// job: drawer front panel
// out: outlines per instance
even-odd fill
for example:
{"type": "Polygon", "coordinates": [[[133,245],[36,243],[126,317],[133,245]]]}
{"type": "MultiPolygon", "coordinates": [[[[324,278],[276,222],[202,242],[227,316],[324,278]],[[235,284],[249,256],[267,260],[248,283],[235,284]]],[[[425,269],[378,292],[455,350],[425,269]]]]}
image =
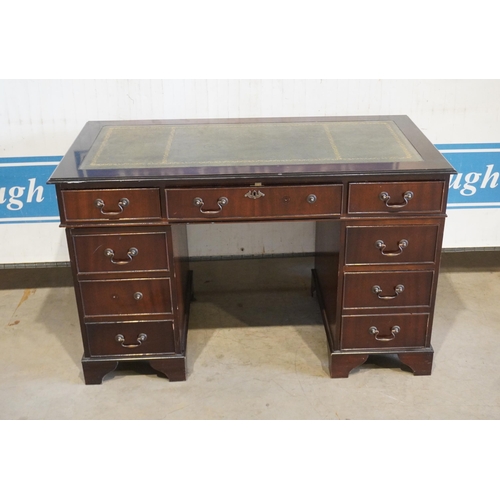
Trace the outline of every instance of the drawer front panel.
{"type": "Polygon", "coordinates": [[[314,186],[263,187],[190,189],[175,189],[166,191],[168,218],[172,220],[237,219],[263,219],[277,217],[291,217],[295,218],[321,216],[337,215],[341,213],[342,191],[341,185],[314,186]]]}
{"type": "Polygon", "coordinates": [[[143,188],[139,189],[80,190],[61,190],[64,210],[64,217],[67,222],[104,221],[118,221],[160,219],[161,213],[159,189],[153,188],[143,188]]]}
{"type": "Polygon", "coordinates": [[[75,247],[77,268],[79,273],[105,272],[129,272],[143,270],[147,271],[168,270],[167,233],[144,233],[140,234],[120,233],[112,233],[108,234],[85,235],[81,234],[72,235],[75,247]]]}
{"type": "Polygon", "coordinates": [[[174,325],[173,321],[164,321],[158,322],[144,321],[146,322],[120,323],[96,323],[86,324],[90,353],[91,356],[123,355],[129,355],[171,353],[175,352],[174,341],[174,325]]]}
{"type": "Polygon", "coordinates": [[[342,322],[341,349],[390,349],[396,347],[426,347],[429,314],[397,314],[394,315],[343,316],[342,322]]]}
{"type": "Polygon", "coordinates": [[[438,181],[422,181],[418,182],[395,182],[373,183],[354,183],[349,185],[348,214],[384,214],[398,212],[419,212],[440,213],[444,212],[444,182],[438,181]]]}
{"type": "Polygon", "coordinates": [[[433,263],[436,258],[436,247],[439,225],[396,225],[394,226],[352,226],[347,228],[346,235],[346,255],[345,260],[346,264],[384,264],[407,263],[433,263]]]}
{"type": "Polygon", "coordinates": [[[86,317],[146,314],[172,314],[171,285],[169,278],[156,278],[152,279],[139,279],[80,281],[84,312],[86,317]]]}
{"type": "Polygon", "coordinates": [[[346,273],[344,281],[344,308],[374,308],[387,307],[430,306],[434,271],[419,271],[417,272],[384,272],[362,273],[346,273]]]}

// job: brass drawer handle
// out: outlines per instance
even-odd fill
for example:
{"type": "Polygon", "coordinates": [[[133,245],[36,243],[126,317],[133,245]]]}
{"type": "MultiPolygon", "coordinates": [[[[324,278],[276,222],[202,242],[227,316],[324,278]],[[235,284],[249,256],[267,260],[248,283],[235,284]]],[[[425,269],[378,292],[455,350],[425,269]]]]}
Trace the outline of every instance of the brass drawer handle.
{"type": "Polygon", "coordinates": [[[141,300],[143,298],[143,294],[140,292],[135,292],[133,296],[135,300],[141,300]]]}
{"type": "Polygon", "coordinates": [[[124,207],[128,206],[130,202],[127,198],[123,198],[119,200],[118,205],[119,211],[104,211],[105,206],[105,202],[101,199],[95,199],[94,204],[97,208],[101,208],[100,209],[101,214],[106,215],[119,215],[123,212],[124,208],[124,207]]]}
{"type": "Polygon", "coordinates": [[[126,344],[124,343],[125,339],[123,335],[120,334],[116,335],[115,340],[119,343],[120,343],[122,347],[127,348],[137,348],[141,346],[143,342],[147,341],[147,335],[143,333],[140,333],[137,338],[137,344],[126,344]]]}
{"type": "Polygon", "coordinates": [[[400,294],[404,291],[404,286],[401,284],[398,285],[394,287],[395,294],[393,295],[381,295],[382,293],[382,289],[379,285],[374,285],[372,288],[372,292],[377,295],[378,298],[382,300],[390,300],[394,299],[400,294]]]}
{"type": "Polygon", "coordinates": [[[381,336],[380,331],[376,328],[378,327],[373,326],[369,328],[369,333],[374,336],[377,341],[382,341],[384,342],[394,340],[396,336],[400,331],[402,329],[398,326],[396,325],[392,327],[391,327],[390,331],[391,337],[381,336]]]}
{"type": "Polygon", "coordinates": [[[402,208],[408,205],[409,200],[413,199],[414,193],[411,191],[406,191],[403,195],[403,197],[404,203],[400,204],[389,204],[390,199],[390,195],[386,192],[382,192],[379,194],[379,198],[383,201],[388,208],[402,208]]]}
{"type": "Polygon", "coordinates": [[[307,202],[310,204],[314,204],[317,200],[317,196],[315,194],[311,194],[307,196],[307,202]]]}
{"type": "Polygon", "coordinates": [[[390,252],[385,252],[386,244],[382,241],[384,240],[378,240],[375,242],[375,246],[379,249],[382,255],[391,257],[393,256],[397,256],[401,254],[405,248],[407,248],[409,244],[408,240],[404,239],[403,239],[398,242],[398,246],[399,250],[398,251],[390,252]]]}
{"type": "Polygon", "coordinates": [[[124,265],[129,263],[132,262],[133,258],[137,256],[138,254],[138,249],[134,247],[132,247],[128,250],[127,255],[127,259],[119,260],[115,260],[114,257],[114,253],[113,249],[109,248],[105,249],[104,253],[106,257],[109,257],[112,264],[119,265],[124,265]]]}
{"type": "Polygon", "coordinates": [[[228,204],[229,200],[225,197],[220,197],[218,200],[217,204],[220,208],[217,210],[203,210],[204,202],[202,198],[200,197],[196,197],[193,201],[193,205],[197,207],[199,207],[200,212],[204,214],[216,214],[221,212],[224,206],[228,204]]]}

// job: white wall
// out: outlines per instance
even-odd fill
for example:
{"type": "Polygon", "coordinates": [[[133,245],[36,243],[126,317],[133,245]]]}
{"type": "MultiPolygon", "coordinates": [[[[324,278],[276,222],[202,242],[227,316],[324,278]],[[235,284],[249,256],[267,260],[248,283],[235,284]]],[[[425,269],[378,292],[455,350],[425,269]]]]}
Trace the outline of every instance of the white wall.
{"type": "MultiPolygon", "coordinates": [[[[407,114],[434,144],[449,143],[500,142],[500,80],[1,80],[0,85],[0,157],[13,157],[63,155],[85,123],[90,120],[123,119],[216,118],[239,117],[407,114]]],[[[313,250],[314,225],[305,222],[278,227],[263,223],[258,231],[255,225],[219,226],[215,229],[205,226],[190,226],[189,233],[198,255],[212,255],[308,252],[313,250]]],[[[56,225],[45,223],[45,229],[37,229],[39,235],[36,246],[26,240],[27,228],[36,224],[0,224],[0,238],[9,237],[11,244],[7,253],[5,249],[0,250],[0,263],[59,261],[66,255],[64,239],[56,225]]],[[[450,215],[445,235],[445,247],[500,246],[500,233],[485,237],[487,226],[500,229],[500,210],[454,210],[450,215]],[[464,234],[464,220],[473,232],[464,234]]]]}
{"type": "Polygon", "coordinates": [[[409,115],[433,143],[491,142],[500,140],[500,80],[0,80],[0,156],[55,155],[64,154],[87,120],[124,119],[217,118],[275,116],[304,116],[402,114],[409,115]]]}

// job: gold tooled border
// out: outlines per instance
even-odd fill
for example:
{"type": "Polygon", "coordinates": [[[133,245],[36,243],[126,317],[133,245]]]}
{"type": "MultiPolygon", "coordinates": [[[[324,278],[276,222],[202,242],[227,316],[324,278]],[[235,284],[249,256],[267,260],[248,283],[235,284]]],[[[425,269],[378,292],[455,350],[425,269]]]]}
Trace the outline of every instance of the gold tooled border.
{"type": "MultiPolygon", "coordinates": [[[[99,159],[103,152],[113,132],[117,130],[132,129],[140,127],[136,125],[126,126],[108,126],[101,143],[92,159],[87,166],[82,165],[82,169],[110,167],[118,168],[125,167],[156,166],[160,168],[172,166],[199,165],[213,166],[222,165],[279,164],[322,163],[355,160],[360,162],[369,160],[388,161],[394,161],[415,158],[415,160],[421,159],[417,151],[413,156],[394,129],[395,124],[390,121],[347,121],[343,122],[311,122],[289,123],[285,122],[265,123],[244,123],[245,126],[261,127],[266,126],[321,126],[332,149],[334,157],[314,158],[295,158],[264,160],[214,160],[190,162],[169,162],[168,158],[172,147],[177,127],[172,125],[150,125],[146,127],[171,127],[161,162],[123,162],[119,164],[113,163],[99,163],[99,159]],[[400,147],[405,156],[367,157],[342,156],[328,126],[351,126],[360,124],[367,125],[384,125],[400,147]]],[[[240,124],[199,124],[188,126],[193,128],[208,127],[238,127],[240,124]]]]}

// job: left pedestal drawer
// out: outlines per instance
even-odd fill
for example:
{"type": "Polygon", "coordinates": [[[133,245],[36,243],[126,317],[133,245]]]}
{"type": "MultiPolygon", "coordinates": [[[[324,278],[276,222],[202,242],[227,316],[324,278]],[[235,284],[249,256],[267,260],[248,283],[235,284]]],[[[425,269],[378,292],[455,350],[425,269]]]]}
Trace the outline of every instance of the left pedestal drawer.
{"type": "Polygon", "coordinates": [[[152,354],[174,353],[175,349],[174,342],[174,321],[142,321],[137,322],[97,323],[88,323],[86,326],[87,331],[90,356],[109,356],[111,355],[128,356],[152,354]]]}
{"type": "Polygon", "coordinates": [[[131,279],[79,281],[85,318],[111,316],[165,314],[173,314],[171,283],[170,278],[152,278],[148,279],[131,279]]]}
{"type": "Polygon", "coordinates": [[[161,209],[159,189],[155,188],[135,188],[131,189],[108,189],[86,190],[61,190],[63,212],[61,214],[61,222],[66,223],[71,223],[75,224],[89,222],[125,221],[136,220],[161,219],[161,209]]]}
{"type": "Polygon", "coordinates": [[[107,233],[89,234],[77,229],[72,234],[75,250],[75,255],[77,270],[79,274],[97,273],[147,271],[169,271],[168,252],[168,232],[141,232],[136,229],[134,233],[120,232],[115,231],[107,233]]]}

